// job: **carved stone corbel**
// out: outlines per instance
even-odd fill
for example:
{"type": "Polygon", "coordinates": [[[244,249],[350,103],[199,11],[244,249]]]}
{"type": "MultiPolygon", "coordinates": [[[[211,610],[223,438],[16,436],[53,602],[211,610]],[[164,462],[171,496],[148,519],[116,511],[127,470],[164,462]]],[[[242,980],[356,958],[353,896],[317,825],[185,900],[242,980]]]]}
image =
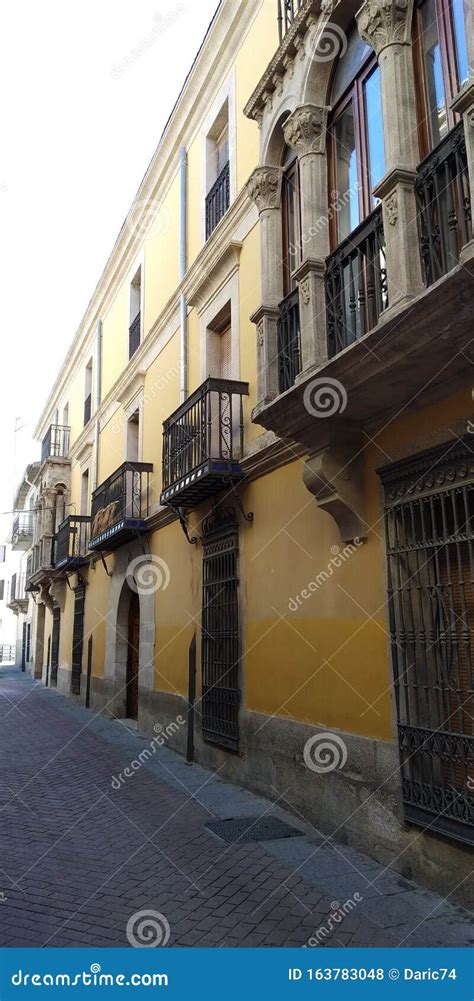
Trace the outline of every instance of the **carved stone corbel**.
{"type": "Polygon", "coordinates": [[[49,593],[54,604],[58,606],[63,613],[65,607],[66,591],[67,586],[64,580],[62,579],[52,583],[49,588],[49,593]]]}
{"type": "Polygon", "coordinates": [[[309,456],[304,466],[303,479],[306,487],[315,497],[318,507],[330,514],[338,526],[342,541],[346,542],[367,537],[367,525],[364,515],[364,500],[362,482],[362,465],[356,445],[352,444],[331,445],[309,456]]]}
{"type": "Polygon", "coordinates": [[[286,144],[296,151],[300,157],[310,153],[324,154],[326,149],[326,133],[328,109],[308,104],[296,108],[286,121],[283,127],[284,136],[286,144]]]}
{"type": "Polygon", "coordinates": [[[356,15],[357,24],[360,37],[372,47],[378,56],[383,48],[391,44],[410,44],[410,39],[414,0],[366,0],[356,15]]]}
{"type": "Polygon", "coordinates": [[[279,167],[269,166],[256,167],[247,183],[247,191],[249,196],[255,203],[259,213],[269,209],[276,209],[280,208],[282,179],[283,170],[279,167]]]}

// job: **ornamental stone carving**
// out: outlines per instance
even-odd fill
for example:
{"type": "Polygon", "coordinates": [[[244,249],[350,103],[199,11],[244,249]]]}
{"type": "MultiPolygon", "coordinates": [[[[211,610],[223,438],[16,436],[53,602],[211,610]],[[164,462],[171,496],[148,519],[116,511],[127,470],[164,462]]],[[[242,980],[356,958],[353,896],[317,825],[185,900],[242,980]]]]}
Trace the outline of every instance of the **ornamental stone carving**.
{"type": "Polygon", "coordinates": [[[366,0],[356,15],[359,33],[362,39],[370,45],[378,55],[385,46],[395,43],[409,44],[410,40],[413,8],[413,0],[366,0]]]}
{"type": "Polygon", "coordinates": [[[385,206],[389,223],[391,226],[395,226],[398,219],[398,199],[397,192],[395,191],[385,199],[385,206]]]}
{"type": "Polygon", "coordinates": [[[280,204],[282,177],[282,168],[266,166],[256,168],[247,183],[247,192],[249,196],[255,203],[259,212],[260,213],[268,209],[275,209],[279,208],[280,204]]]}
{"type": "Polygon", "coordinates": [[[295,110],[289,117],[283,127],[285,142],[300,155],[313,152],[323,154],[326,146],[326,130],[328,109],[324,107],[318,107],[311,105],[303,105],[295,110]]]}

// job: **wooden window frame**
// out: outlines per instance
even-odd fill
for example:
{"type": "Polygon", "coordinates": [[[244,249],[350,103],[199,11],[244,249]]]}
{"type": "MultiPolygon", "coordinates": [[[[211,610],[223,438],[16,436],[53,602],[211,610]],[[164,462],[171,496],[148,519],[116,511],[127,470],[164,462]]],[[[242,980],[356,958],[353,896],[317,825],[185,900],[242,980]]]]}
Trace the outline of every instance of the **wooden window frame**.
{"type": "MultiPolygon", "coordinates": [[[[440,49],[442,74],[446,105],[448,132],[452,129],[459,120],[459,115],[451,110],[450,104],[459,89],[459,70],[454,27],[449,0],[433,0],[435,6],[436,20],[440,49]]],[[[425,0],[417,0],[414,11],[412,37],[413,46],[417,123],[420,153],[420,159],[423,160],[437,145],[432,139],[429,121],[426,71],[423,57],[422,38],[423,33],[422,22],[422,7],[425,0]]]]}
{"type": "MultiPolygon", "coordinates": [[[[378,62],[375,54],[370,55],[339,99],[330,114],[328,124],[328,167],[329,195],[337,191],[337,180],[335,158],[334,126],[345,110],[352,105],[354,116],[357,168],[360,225],[373,211],[370,177],[370,157],[364,89],[367,80],[378,67],[378,62]]],[[[338,235],[338,212],[332,211],[329,216],[329,229],[331,250],[335,250],[341,241],[338,235]]]]}
{"type": "Polygon", "coordinates": [[[292,278],[292,274],[301,262],[301,194],[299,161],[296,152],[284,166],[281,201],[282,209],[282,253],[283,275],[283,294],[284,298],[296,289],[296,283],[292,278]],[[296,201],[296,235],[299,252],[293,263],[289,252],[288,197],[288,180],[293,175],[295,179],[296,201]]]}

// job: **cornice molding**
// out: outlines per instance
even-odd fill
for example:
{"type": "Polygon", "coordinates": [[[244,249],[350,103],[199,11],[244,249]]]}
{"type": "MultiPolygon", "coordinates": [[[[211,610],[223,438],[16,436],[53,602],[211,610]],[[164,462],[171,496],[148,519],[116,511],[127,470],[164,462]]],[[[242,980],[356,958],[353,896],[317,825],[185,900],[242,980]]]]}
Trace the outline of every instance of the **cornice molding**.
{"type": "Polygon", "coordinates": [[[243,245],[241,241],[231,240],[226,245],[215,248],[214,253],[203,259],[200,267],[193,276],[193,280],[184,285],[184,289],[188,305],[196,308],[199,313],[203,311],[211,298],[225,282],[229,280],[238,268],[241,250],[243,245]]]}

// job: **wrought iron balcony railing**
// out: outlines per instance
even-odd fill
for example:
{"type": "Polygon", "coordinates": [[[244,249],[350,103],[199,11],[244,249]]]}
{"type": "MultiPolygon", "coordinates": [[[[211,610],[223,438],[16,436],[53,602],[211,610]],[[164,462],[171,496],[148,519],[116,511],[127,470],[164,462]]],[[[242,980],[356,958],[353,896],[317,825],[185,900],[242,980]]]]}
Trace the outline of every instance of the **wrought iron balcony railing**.
{"type": "Polygon", "coordinates": [[[49,458],[59,458],[63,459],[67,457],[69,451],[70,431],[70,427],[65,425],[51,424],[42,443],[41,458],[42,463],[49,458]]]}
{"type": "Polygon", "coordinates": [[[92,395],[93,394],[89,393],[84,402],[84,412],[83,421],[84,427],[88,423],[91,417],[92,399],[92,395]]]}
{"type": "Polygon", "coordinates": [[[240,463],[243,452],[244,439],[243,398],[249,391],[248,383],[217,379],[209,377],[163,424],[163,454],[161,503],[179,507],[191,508],[224,487],[229,487],[241,480],[244,475],[240,463]]]}
{"type": "Polygon", "coordinates": [[[280,393],[288,390],[295,382],[297,376],[301,370],[301,355],[299,305],[299,298],[298,289],[291,292],[279,305],[278,334],[278,367],[279,387],[280,393]]]}
{"type": "Polygon", "coordinates": [[[15,663],[15,644],[0,644],[0,663],[15,663]]]}
{"type": "Polygon", "coordinates": [[[24,551],[30,548],[33,536],[33,511],[22,511],[15,516],[12,529],[12,549],[17,550],[24,551]]]}
{"type": "Polygon", "coordinates": [[[129,330],[129,360],[137,350],[139,346],[140,342],[141,313],[139,312],[130,325],[129,330]]]}
{"type": "Polygon", "coordinates": [[[303,4],[304,0],[277,0],[277,16],[279,39],[280,44],[285,34],[292,26],[303,4]]]}
{"type": "Polygon", "coordinates": [[[230,173],[229,162],[227,162],[206,196],[205,207],[206,233],[207,240],[215,228],[228,209],[230,204],[230,173]]]}
{"type": "Polygon", "coordinates": [[[70,515],[62,522],[56,534],[54,552],[54,564],[56,569],[74,568],[86,564],[90,557],[88,550],[91,520],[89,516],[70,515]]]}
{"type": "Polygon", "coordinates": [[[417,202],[420,248],[425,284],[430,285],[452,269],[458,263],[461,247],[470,240],[472,233],[471,210],[465,134],[462,120],[450,132],[419,166],[415,186],[417,202]]]}
{"type": "Polygon", "coordinates": [[[27,591],[38,590],[42,582],[51,578],[54,570],[54,536],[44,535],[40,541],[33,546],[32,553],[27,559],[26,582],[25,588],[27,591]]]}
{"type": "Polygon", "coordinates": [[[146,529],[146,520],[150,512],[150,474],[153,470],[153,465],[148,463],[125,462],[95,490],[92,496],[91,523],[89,549],[111,551],[137,536],[146,529]]]}
{"type": "Polygon", "coordinates": [[[382,312],[388,305],[384,233],[381,207],[377,206],[375,211],[344,240],[328,258],[325,283],[326,287],[328,347],[329,357],[333,357],[375,327],[382,312]]]}
{"type": "Polygon", "coordinates": [[[28,602],[28,594],[26,591],[26,573],[18,573],[12,575],[10,584],[9,595],[7,604],[9,608],[15,612],[18,612],[26,609],[28,602]]]}

